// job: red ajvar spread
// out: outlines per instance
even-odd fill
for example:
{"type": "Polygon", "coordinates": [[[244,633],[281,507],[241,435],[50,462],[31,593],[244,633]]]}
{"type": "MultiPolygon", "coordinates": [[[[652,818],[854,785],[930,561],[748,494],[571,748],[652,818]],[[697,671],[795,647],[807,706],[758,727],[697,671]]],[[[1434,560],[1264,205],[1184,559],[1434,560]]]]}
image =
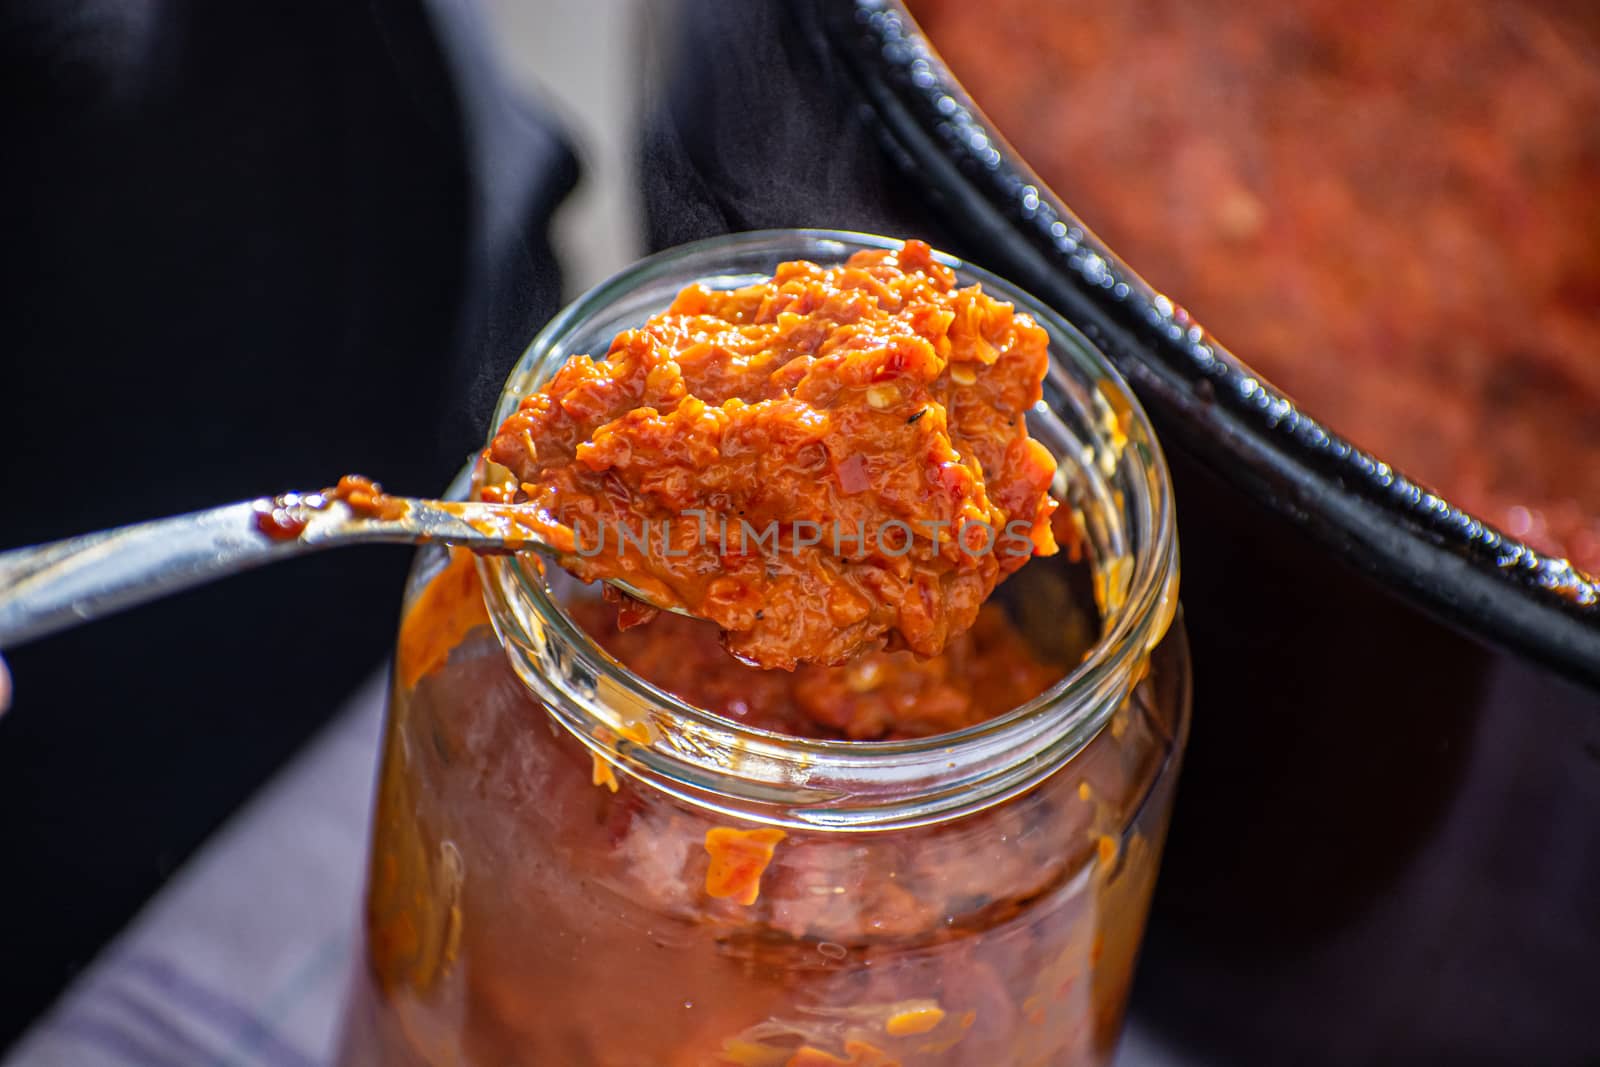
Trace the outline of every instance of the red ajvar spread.
{"type": "Polygon", "coordinates": [[[680,607],[719,626],[728,652],[767,669],[838,663],[861,651],[887,646],[934,656],[978,618],[979,608],[998,582],[1032,556],[1056,551],[1050,527],[1055,460],[1027,432],[1024,415],[1040,398],[1049,338],[1035,322],[972,286],[963,288],[921,241],[894,251],[859,252],[837,268],[802,261],[781,264],[772,279],[726,292],[692,284],[665,311],[615,339],[604,359],[576,356],[506,420],[485,455],[512,471],[521,488],[515,499],[535,504],[573,531],[578,554],[566,563],[581,579],[622,579],[655,602],[680,607]]]}
{"type": "MultiPolygon", "coordinates": [[[[567,606],[574,619],[608,652],[640,677],[693,705],[749,726],[793,736],[858,740],[901,739],[947,733],[994,718],[1037,697],[1061,677],[1064,667],[1039,658],[1000,604],[984,604],[971,628],[953,638],[939,654],[925,659],[906,651],[872,651],[836,668],[807,663],[793,672],[764,671],[736,661],[721,646],[715,626],[706,621],[665,613],[647,627],[623,627],[615,607],[595,599],[579,599],[567,606]]],[[[453,548],[449,565],[426,585],[403,620],[397,652],[398,678],[408,688],[445,665],[450,652],[475,628],[489,625],[471,553],[453,548]]]]}
{"type": "Polygon", "coordinates": [[[1217,337],[1334,429],[1528,543],[1600,572],[1600,5],[1551,0],[1353,4],[1340,0],[1289,0],[1277,4],[1188,5],[1162,0],[1064,4],[1035,0],[914,0],[911,7],[941,53],[1007,138],[1081,216],[1156,286],[1182,300],[1217,337]]]}
{"type": "Polygon", "coordinates": [[[1028,702],[1062,677],[1062,667],[1041,662],[999,604],[984,604],[971,628],[951,639],[939,654],[925,659],[903,650],[867,652],[840,666],[803,665],[793,672],[762,671],[734,660],[721,648],[715,627],[704,621],[665,613],[646,627],[622,629],[611,606],[593,600],[574,603],[569,610],[599,644],[640,677],[689,703],[743,724],[793,736],[862,740],[902,739],[946,733],[980,723],[1028,702]]]}

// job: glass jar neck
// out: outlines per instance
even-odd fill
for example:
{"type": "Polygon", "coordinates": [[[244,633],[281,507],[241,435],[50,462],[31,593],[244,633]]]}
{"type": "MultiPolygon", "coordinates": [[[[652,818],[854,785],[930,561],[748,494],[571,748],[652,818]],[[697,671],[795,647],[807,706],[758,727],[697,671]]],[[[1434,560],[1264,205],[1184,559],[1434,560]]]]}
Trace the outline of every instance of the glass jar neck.
{"type": "MultiPolygon", "coordinates": [[[[1137,684],[1176,611],[1178,563],[1169,478],[1158,444],[1125,383],[1080,334],[1047,307],[1001,280],[947,256],[958,276],[1032,315],[1051,334],[1052,360],[1043,403],[1029,417],[1030,429],[1062,462],[1054,492],[1075,514],[1092,565],[1102,625],[1100,639],[1079,664],[1046,692],[1006,714],[960,731],[912,740],[853,742],[791,737],[735,723],[656,688],[612,658],[564,611],[537,560],[513,556],[479,560],[490,616],[518,676],[572,736],[639,782],[698,806],[738,818],[800,828],[872,830],[922,825],[969,815],[1027,790],[1070,760],[1096,736],[1137,684]]],[[[719,238],[653,256],[582,298],[547,327],[512,374],[496,422],[574,353],[604,349],[610,324],[658,311],[681,285],[742,283],[791,258],[837,261],[861,247],[898,247],[886,238],[817,231],[780,231],[719,238]]],[[[1027,582],[1026,567],[1009,582],[1027,582]]]]}

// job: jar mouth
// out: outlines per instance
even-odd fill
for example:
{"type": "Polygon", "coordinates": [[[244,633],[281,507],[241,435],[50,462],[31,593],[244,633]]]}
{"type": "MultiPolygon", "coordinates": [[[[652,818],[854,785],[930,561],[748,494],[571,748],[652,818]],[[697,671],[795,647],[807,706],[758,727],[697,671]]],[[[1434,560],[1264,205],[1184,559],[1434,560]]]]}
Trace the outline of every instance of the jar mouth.
{"type": "MultiPolygon", "coordinates": [[[[1049,333],[1051,360],[1043,399],[1029,415],[1030,429],[1061,462],[1052,494],[1081,515],[1100,607],[1100,636],[1082,659],[1042,694],[994,718],[952,732],[914,739],[863,741],[797,737],[739,723],[661,690],[622,665],[577,624],[553,592],[542,564],[532,555],[479,558],[491,619],[519,677],[575,736],[598,755],[688,801],[738,816],[800,826],[850,828],[914,825],[1000,802],[1036,783],[1091,741],[1129,694],[1177,611],[1178,555],[1171,487],[1165,459],[1147,417],[1120,375],[1083,335],[1043,302],[1000,278],[946,253],[934,253],[964,285],[974,283],[1033,317],[1049,333]],[[640,723],[651,724],[649,743],[632,740],[640,723]]],[[[692,281],[723,288],[769,277],[777,263],[795,258],[837,263],[860,249],[897,249],[902,241],[874,234],[808,229],[745,232],[686,244],[648,257],[590,290],[550,321],[517,362],[497,405],[492,425],[498,426],[572,354],[606,350],[613,334],[666,307],[678,290],[692,281]]],[[[1025,581],[1026,566],[1007,581],[1025,581]]]]}

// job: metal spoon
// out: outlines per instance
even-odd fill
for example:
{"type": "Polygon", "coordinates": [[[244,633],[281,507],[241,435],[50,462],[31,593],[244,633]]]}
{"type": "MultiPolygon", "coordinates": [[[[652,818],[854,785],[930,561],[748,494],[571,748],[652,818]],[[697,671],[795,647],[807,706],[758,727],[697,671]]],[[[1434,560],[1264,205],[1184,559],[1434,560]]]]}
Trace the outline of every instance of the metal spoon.
{"type": "MultiPolygon", "coordinates": [[[[384,496],[384,506],[371,513],[323,493],[289,493],[0,553],[0,648],[7,648],[184,589],[269,563],[343,545],[383,543],[420,544],[438,542],[485,552],[535,551],[558,560],[571,557],[570,533],[530,506],[473,502],[455,502],[384,496]]],[[[681,612],[682,608],[659,603],[622,582],[613,583],[624,592],[653,606],[681,612]]]]}

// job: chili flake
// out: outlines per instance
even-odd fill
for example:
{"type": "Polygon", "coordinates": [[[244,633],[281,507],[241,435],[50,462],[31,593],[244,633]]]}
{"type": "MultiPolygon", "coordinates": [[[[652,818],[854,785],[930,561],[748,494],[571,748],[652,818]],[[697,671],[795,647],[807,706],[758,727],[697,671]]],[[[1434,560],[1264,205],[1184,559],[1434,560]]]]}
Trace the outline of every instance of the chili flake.
{"type": "Polygon", "coordinates": [[[604,785],[613,793],[618,792],[619,784],[611,764],[598,753],[591,753],[593,763],[592,770],[592,784],[596,786],[604,785]]]}
{"type": "Polygon", "coordinates": [[[799,1049],[788,1061],[785,1067],[899,1067],[899,1061],[891,1058],[889,1054],[869,1043],[857,1040],[850,1040],[845,1043],[845,1053],[848,1058],[842,1058],[809,1045],[799,1049]]]}
{"type": "Polygon", "coordinates": [[[937,1027],[945,1017],[945,1011],[937,1006],[921,1005],[903,1010],[889,1017],[885,1025],[886,1032],[892,1037],[901,1037],[925,1033],[937,1027]]]}
{"type": "Polygon", "coordinates": [[[731,898],[744,905],[751,905],[758,899],[762,875],[773,857],[777,844],[787,836],[784,831],[774,828],[747,830],[725,827],[716,827],[706,831],[705,847],[711,859],[706,876],[706,892],[713,898],[731,898]]]}
{"type": "Polygon", "coordinates": [[[452,649],[460,644],[468,632],[489,622],[472,554],[464,549],[452,549],[448,566],[424,587],[402,622],[396,655],[397,674],[400,685],[406,689],[414,688],[421,678],[444,666],[452,649]]]}

